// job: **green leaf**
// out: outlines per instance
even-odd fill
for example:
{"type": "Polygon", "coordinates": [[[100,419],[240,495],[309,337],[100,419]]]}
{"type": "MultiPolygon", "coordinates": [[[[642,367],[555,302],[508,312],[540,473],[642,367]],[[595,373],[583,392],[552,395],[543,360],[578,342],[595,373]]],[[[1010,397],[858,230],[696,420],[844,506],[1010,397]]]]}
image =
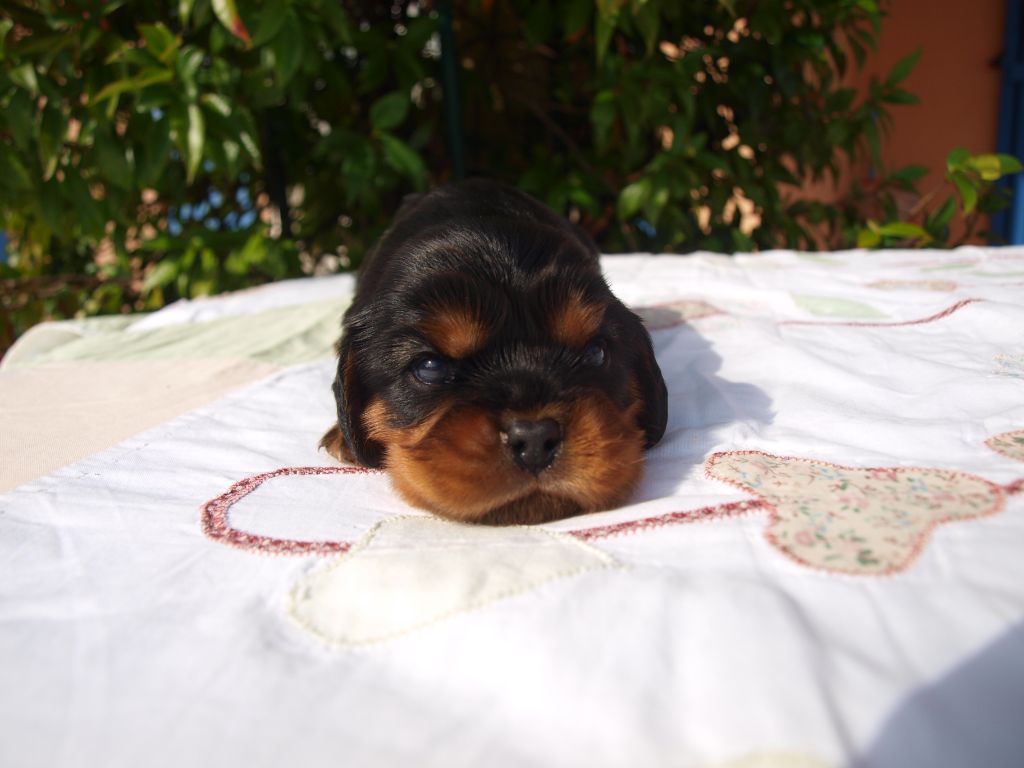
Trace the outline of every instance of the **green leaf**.
{"type": "Polygon", "coordinates": [[[188,118],[187,141],[187,180],[190,184],[194,179],[202,160],[205,133],[203,115],[198,105],[192,104],[187,106],[188,118]]]}
{"type": "Polygon", "coordinates": [[[380,136],[385,162],[397,171],[412,179],[418,189],[424,186],[426,173],[426,169],[422,160],[416,152],[401,140],[387,133],[380,136]]]}
{"type": "Polygon", "coordinates": [[[195,2],[195,0],[178,0],[178,15],[180,20],[183,25],[188,25],[195,2]]]}
{"type": "Polygon", "coordinates": [[[604,150],[608,144],[617,113],[617,100],[614,93],[609,90],[602,90],[594,97],[591,108],[590,117],[594,135],[594,142],[598,150],[604,150]]]}
{"type": "Polygon", "coordinates": [[[928,167],[921,165],[907,165],[891,173],[890,178],[896,180],[911,183],[915,182],[927,175],[929,171],[928,167]]]}
{"type": "Polygon", "coordinates": [[[652,183],[649,177],[642,178],[626,186],[620,191],[617,208],[619,218],[624,221],[629,219],[641,209],[650,198],[652,191],[652,183]]]}
{"type": "Polygon", "coordinates": [[[596,49],[596,56],[599,66],[603,61],[613,34],[618,24],[621,0],[597,0],[597,8],[598,12],[595,31],[596,49]]]}
{"type": "Polygon", "coordinates": [[[5,40],[7,35],[14,25],[14,20],[7,18],[5,19],[0,19],[0,62],[5,58],[6,54],[5,40]]]}
{"type": "Polygon", "coordinates": [[[3,116],[17,148],[21,150],[27,150],[34,135],[34,114],[35,108],[32,98],[23,90],[16,90],[12,94],[3,116]]]}
{"type": "Polygon", "coordinates": [[[950,196],[939,210],[931,217],[931,224],[935,227],[940,228],[948,226],[956,210],[956,197],[950,196]]]}
{"type": "Polygon", "coordinates": [[[647,56],[652,56],[656,50],[660,28],[659,4],[651,2],[647,2],[640,5],[638,9],[634,11],[633,20],[643,39],[647,56]]]}
{"type": "Polygon", "coordinates": [[[43,110],[38,139],[38,156],[43,169],[43,178],[48,181],[53,175],[57,167],[66,129],[64,118],[60,110],[48,104],[43,110]]]}
{"type": "Polygon", "coordinates": [[[1020,172],[1024,170],[1024,166],[1018,158],[1007,154],[998,154],[997,157],[1000,163],[1000,170],[1003,175],[1008,175],[1020,172]]]}
{"type": "Polygon", "coordinates": [[[217,18],[228,31],[243,42],[248,47],[252,44],[251,36],[238,11],[234,0],[211,0],[212,7],[217,18]]]}
{"type": "Polygon", "coordinates": [[[919,97],[903,89],[895,88],[885,91],[881,99],[887,103],[909,105],[921,103],[919,97]]]}
{"type": "Polygon", "coordinates": [[[26,90],[33,96],[37,95],[39,89],[37,76],[34,68],[31,63],[25,63],[9,70],[7,73],[8,78],[16,85],[26,90]]]}
{"type": "Polygon", "coordinates": [[[291,80],[302,60],[305,42],[301,25],[295,14],[289,11],[276,36],[270,42],[269,46],[274,55],[274,65],[279,85],[284,86],[291,80]]]}
{"type": "Polygon", "coordinates": [[[147,293],[157,288],[165,286],[174,280],[178,276],[179,270],[179,265],[174,259],[168,258],[164,258],[157,263],[146,276],[143,283],[143,291],[147,293]]]}
{"type": "Polygon", "coordinates": [[[289,6],[285,0],[270,0],[263,5],[258,16],[253,37],[253,45],[258,46],[268,42],[278,33],[288,14],[289,6]]]}
{"type": "Polygon", "coordinates": [[[62,232],[64,228],[64,213],[65,203],[61,194],[62,185],[55,178],[43,183],[38,189],[38,203],[43,218],[49,228],[56,233],[62,232]]]}
{"type": "Polygon", "coordinates": [[[844,112],[851,106],[857,94],[856,88],[841,88],[826,95],[825,104],[827,110],[835,112],[844,112]]]}
{"type": "Polygon", "coordinates": [[[965,163],[970,157],[968,150],[962,147],[957,147],[950,152],[947,157],[947,170],[951,172],[962,169],[965,163]]]}
{"type": "Polygon", "coordinates": [[[407,114],[410,102],[408,94],[401,92],[393,92],[382,97],[372,104],[369,113],[370,124],[377,130],[387,131],[401,124],[407,114]]]}
{"type": "Polygon", "coordinates": [[[78,173],[70,171],[64,181],[63,189],[71,201],[78,224],[84,236],[91,238],[97,238],[102,237],[105,223],[105,219],[97,202],[91,197],[88,186],[78,173]]]}
{"type": "Polygon", "coordinates": [[[96,133],[94,139],[97,163],[103,174],[114,185],[123,189],[130,189],[133,184],[133,173],[132,166],[125,154],[125,145],[120,142],[115,142],[106,130],[100,129],[96,133]]]}
{"type": "Polygon", "coordinates": [[[868,228],[863,228],[858,231],[857,236],[857,248],[876,248],[881,242],[881,235],[875,230],[868,228]]]}
{"type": "Polygon", "coordinates": [[[174,34],[162,24],[141,24],[138,28],[145,41],[147,49],[162,62],[167,63],[178,46],[178,41],[174,34]]]}
{"type": "Polygon", "coordinates": [[[183,110],[179,108],[172,111],[171,125],[174,136],[174,140],[185,162],[187,183],[192,183],[201,165],[202,160],[205,135],[205,124],[200,106],[194,104],[190,104],[183,110]]]}
{"type": "Polygon", "coordinates": [[[878,233],[884,237],[915,238],[926,240],[931,240],[929,233],[920,226],[909,222],[892,222],[878,227],[878,233]]]}
{"type": "Polygon", "coordinates": [[[156,186],[169,158],[171,143],[171,132],[170,121],[165,117],[157,121],[153,121],[149,124],[144,132],[144,139],[140,147],[140,154],[137,166],[139,184],[143,187],[156,186]]]}
{"type": "Polygon", "coordinates": [[[978,201],[978,191],[964,173],[957,171],[950,173],[950,179],[954,184],[960,196],[965,215],[972,213],[976,206],[978,201]]]}
{"type": "Polygon", "coordinates": [[[231,114],[231,107],[228,101],[221,94],[207,93],[200,98],[200,102],[211,109],[216,113],[223,117],[229,117],[231,114]]]}
{"type": "Polygon", "coordinates": [[[967,160],[967,165],[977,171],[983,180],[988,181],[995,181],[999,179],[1001,175],[1001,163],[999,157],[993,154],[983,154],[973,156],[967,160]]]}
{"type": "Polygon", "coordinates": [[[16,153],[8,152],[0,152],[0,185],[17,192],[30,191],[33,186],[31,179],[26,169],[16,153]]]}
{"type": "Polygon", "coordinates": [[[175,58],[175,66],[187,100],[195,100],[198,94],[198,87],[196,76],[203,62],[205,55],[203,51],[193,46],[184,46],[177,54],[175,58]]]}
{"type": "Polygon", "coordinates": [[[173,80],[174,74],[173,69],[150,69],[141,71],[137,77],[113,82],[103,88],[90,99],[90,104],[98,104],[105,100],[129,91],[140,91],[148,86],[173,80]]]}
{"type": "Polygon", "coordinates": [[[891,88],[904,80],[909,75],[916,65],[922,54],[922,49],[919,48],[914,51],[899,61],[892,69],[885,82],[886,85],[891,88]]]}
{"type": "Polygon", "coordinates": [[[870,152],[871,160],[874,165],[878,167],[882,166],[881,151],[881,139],[877,124],[874,119],[870,119],[864,123],[864,133],[870,152]]]}

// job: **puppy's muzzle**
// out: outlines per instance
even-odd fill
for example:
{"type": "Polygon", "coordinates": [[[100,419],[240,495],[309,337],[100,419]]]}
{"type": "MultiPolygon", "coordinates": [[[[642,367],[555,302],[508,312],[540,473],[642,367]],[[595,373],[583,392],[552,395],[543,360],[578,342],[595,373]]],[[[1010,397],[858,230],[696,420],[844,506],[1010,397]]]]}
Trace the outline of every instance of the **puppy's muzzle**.
{"type": "Polygon", "coordinates": [[[551,466],[558,454],[562,441],[562,428],[558,421],[551,418],[545,418],[537,420],[516,419],[507,423],[501,433],[501,439],[516,464],[526,471],[536,475],[551,466]]]}

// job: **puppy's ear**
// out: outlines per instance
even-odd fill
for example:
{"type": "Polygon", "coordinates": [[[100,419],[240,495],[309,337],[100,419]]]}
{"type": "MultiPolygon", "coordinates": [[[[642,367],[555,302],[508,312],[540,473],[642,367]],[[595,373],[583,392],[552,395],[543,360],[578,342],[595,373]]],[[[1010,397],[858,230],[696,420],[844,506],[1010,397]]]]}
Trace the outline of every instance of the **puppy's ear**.
{"type": "Polygon", "coordinates": [[[360,373],[356,347],[353,343],[353,333],[350,327],[345,332],[339,344],[339,359],[337,372],[333,385],[338,417],[338,424],[325,434],[320,445],[338,459],[373,468],[380,467],[383,457],[383,448],[379,443],[368,439],[363,421],[363,413],[367,404],[368,394],[360,373]]]}
{"type": "Polygon", "coordinates": [[[645,448],[651,448],[661,439],[666,429],[668,412],[667,399],[667,389],[659,366],[655,357],[650,335],[637,316],[634,339],[632,339],[636,353],[634,373],[639,395],[643,403],[639,424],[646,434],[645,448]]]}

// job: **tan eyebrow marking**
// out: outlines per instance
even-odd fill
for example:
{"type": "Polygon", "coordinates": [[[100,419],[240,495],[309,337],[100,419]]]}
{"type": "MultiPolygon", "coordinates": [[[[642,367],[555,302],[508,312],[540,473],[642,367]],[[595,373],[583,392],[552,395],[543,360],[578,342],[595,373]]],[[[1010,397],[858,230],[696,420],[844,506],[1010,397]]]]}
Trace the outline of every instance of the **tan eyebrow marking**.
{"type": "Polygon", "coordinates": [[[473,309],[463,306],[442,305],[429,308],[427,319],[418,324],[419,329],[437,351],[451,359],[462,359],[479,350],[486,344],[488,337],[488,328],[473,309]]]}
{"type": "Polygon", "coordinates": [[[582,347],[592,339],[600,328],[605,309],[604,305],[589,302],[578,292],[573,292],[564,303],[555,309],[551,317],[551,331],[555,339],[569,347],[582,347]]]}

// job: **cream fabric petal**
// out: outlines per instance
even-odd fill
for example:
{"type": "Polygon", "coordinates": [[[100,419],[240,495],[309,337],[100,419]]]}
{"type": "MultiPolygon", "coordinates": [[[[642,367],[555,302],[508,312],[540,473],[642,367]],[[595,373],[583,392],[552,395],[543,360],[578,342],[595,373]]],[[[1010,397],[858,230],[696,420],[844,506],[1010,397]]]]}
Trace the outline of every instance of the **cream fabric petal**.
{"type": "Polygon", "coordinates": [[[389,519],[372,528],[349,552],[304,575],[291,594],[287,611],[301,626],[330,643],[347,647],[389,639],[451,616],[533,589],[542,584],[615,564],[610,556],[568,536],[537,528],[517,527],[494,528],[454,523],[427,516],[408,516],[389,519]]]}

